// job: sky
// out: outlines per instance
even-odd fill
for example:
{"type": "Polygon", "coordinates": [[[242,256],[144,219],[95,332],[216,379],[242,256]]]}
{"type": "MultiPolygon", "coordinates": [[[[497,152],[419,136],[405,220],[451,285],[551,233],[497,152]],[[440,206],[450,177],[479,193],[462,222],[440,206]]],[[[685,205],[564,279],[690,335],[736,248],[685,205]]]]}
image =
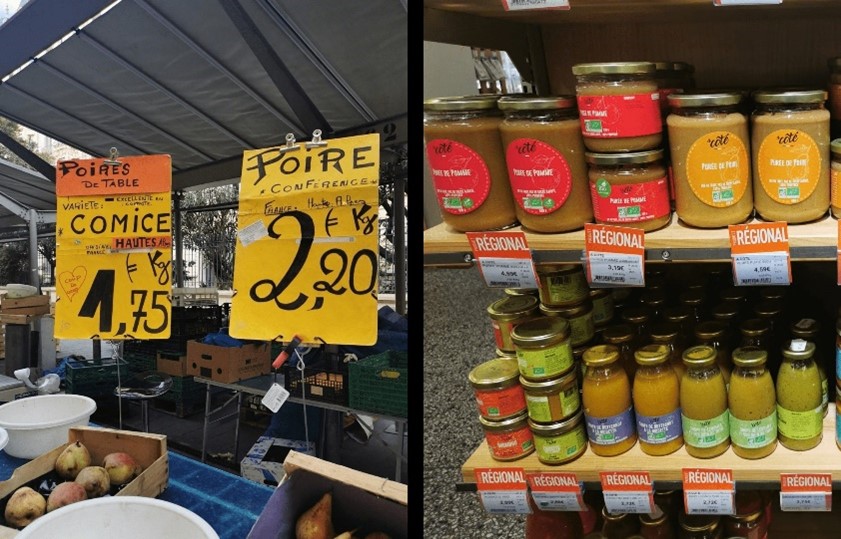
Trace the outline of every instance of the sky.
{"type": "Polygon", "coordinates": [[[21,4],[21,0],[0,0],[0,19],[4,20],[14,14],[17,10],[21,4]]]}

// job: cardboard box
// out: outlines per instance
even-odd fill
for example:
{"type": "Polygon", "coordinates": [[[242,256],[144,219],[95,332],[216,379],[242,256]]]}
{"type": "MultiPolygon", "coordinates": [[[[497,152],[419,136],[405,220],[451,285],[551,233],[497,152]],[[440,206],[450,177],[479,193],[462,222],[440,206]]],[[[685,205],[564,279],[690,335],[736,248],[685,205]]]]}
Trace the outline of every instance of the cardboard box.
{"type": "Polygon", "coordinates": [[[408,537],[407,486],[300,453],[291,450],[284,462],[285,477],[273,494],[248,535],[248,539],[289,538],[295,537],[295,525],[298,517],[320,500],[326,492],[332,492],[332,521],[336,535],[356,528],[355,536],[362,537],[372,532],[379,531],[387,533],[394,539],[404,539],[408,537]]]}
{"type": "Polygon", "coordinates": [[[240,347],[224,347],[205,344],[199,341],[187,341],[187,375],[198,376],[226,383],[234,382],[270,373],[271,367],[270,348],[268,343],[246,344],[240,347]]]}
{"type": "Polygon", "coordinates": [[[158,352],[156,360],[156,370],[176,377],[183,377],[188,376],[188,363],[187,356],[179,356],[178,354],[169,352],[158,352]]]}
{"type": "Polygon", "coordinates": [[[284,475],[283,461],[291,450],[310,455],[315,456],[315,443],[302,441],[291,440],[261,436],[257,440],[241,463],[241,475],[245,478],[265,485],[278,486],[284,475]]]}
{"type": "MultiPolygon", "coordinates": [[[[117,496],[136,496],[157,497],[168,487],[168,459],[166,435],[141,433],[123,430],[81,426],[70,428],[68,432],[68,442],[36,458],[17,468],[8,480],[0,482],[0,505],[5,506],[6,499],[18,488],[33,480],[53,471],[55,462],[59,454],[71,443],[79,440],[90,451],[92,463],[100,464],[107,453],[123,451],[133,456],[143,468],[142,473],[116,493],[117,496]]],[[[9,530],[0,525],[0,529],[9,530]]]]}

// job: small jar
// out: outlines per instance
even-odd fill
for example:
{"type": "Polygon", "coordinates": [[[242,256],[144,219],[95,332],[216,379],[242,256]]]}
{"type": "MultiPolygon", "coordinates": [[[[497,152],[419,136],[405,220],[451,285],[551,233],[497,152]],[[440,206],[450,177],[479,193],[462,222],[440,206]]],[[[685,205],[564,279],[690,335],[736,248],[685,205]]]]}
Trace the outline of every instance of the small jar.
{"type": "Polygon", "coordinates": [[[625,539],[634,534],[639,530],[639,522],[637,514],[627,513],[612,513],[608,512],[606,507],[602,509],[602,516],[604,523],[602,529],[603,536],[608,539],[625,539]]]}
{"type": "Polygon", "coordinates": [[[554,307],[542,305],[538,308],[545,317],[561,317],[565,319],[569,322],[571,333],[571,341],[573,348],[591,342],[595,334],[595,326],[593,318],[593,307],[592,303],[588,298],[581,302],[582,303],[564,307],[554,307]]]}
{"type": "Polygon", "coordinates": [[[576,90],[582,135],[588,150],[598,152],[630,152],[656,148],[662,144],[662,118],[660,110],[658,85],[654,77],[656,66],[650,62],[614,62],[604,63],[576,64],[571,69],[576,78],[576,90]]]}
{"type": "Polygon", "coordinates": [[[528,416],[524,410],[521,414],[501,421],[494,421],[479,417],[480,422],[483,428],[491,457],[498,461],[513,461],[524,457],[534,452],[535,448],[532,434],[528,424],[528,416]]]}
{"type": "Polygon", "coordinates": [[[642,229],[646,232],[657,230],[668,225],[671,220],[670,199],[667,172],[663,162],[663,151],[658,149],[631,153],[586,153],[585,157],[589,165],[589,186],[596,223],[619,225],[642,229]]]}
{"type": "Polygon", "coordinates": [[[497,104],[506,116],[498,128],[505,151],[505,158],[518,220],[525,227],[537,232],[557,233],[580,229],[593,220],[587,180],[587,166],[583,158],[584,148],[574,97],[570,96],[552,97],[502,97],[497,104]]]}
{"type": "Polygon", "coordinates": [[[547,424],[539,423],[529,420],[529,426],[532,432],[538,460],[543,464],[552,465],[560,465],[576,459],[586,451],[587,445],[587,439],[582,412],[579,408],[579,412],[572,417],[562,421],[547,424]]]}
{"type": "Polygon", "coordinates": [[[593,321],[596,327],[602,327],[608,324],[614,319],[615,309],[613,298],[611,292],[607,289],[592,289],[590,292],[590,299],[593,305],[593,321]]]}
{"type": "Polygon", "coordinates": [[[747,293],[744,289],[744,287],[731,286],[722,290],[720,295],[720,299],[725,302],[735,302],[744,305],[747,300],[747,293]]]}
{"type": "Polygon", "coordinates": [[[581,406],[576,369],[567,374],[557,378],[544,381],[531,381],[520,377],[520,384],[525,393],[525,402],[530,420],[540,423],[555,423],[566,419],[578,412],[581,406]]]}
{"type": "Polygon", "coordinates": [[[831,141],[830,147],[831,157],[830,173],[831,195],[831,212],[833,217],[837,219],[841,218],[841,137],[831,141]]]}
{"type": "Polygon", "coordinates": [[[544,264],[535,266],[539,283],[539,298],[542,305],[554,307],[563,307],[579,303],[589,296],[589,290],[582,265],[578,264],[544,264]]]}
{"type": "Polygon", "coordinates": [[[764,520],[764,505],[760,494],[756,491],[740,491],[736,492],[735,514],[724,516],[723,521],[725,534],[729,538],[766,539],[767,525],[764,520]]]}
{"type": "Polygon", "coordinates": [[[538,381],[558,377],[570,371],[574,365],[570,336],[570,325],[564,318],[538,318],[523,323],[514,328],[511,335],[516,349],[520,373],[525,379],[538,381]]]}
{"type": "Polygon", "coordinates": [[[632,383],[636,370],[636,363],[634,357],[635,340],[636,332],[633,327],[628,324],[620,324],[606,328],[602,335],[603,343],[615,346],[619,353],[619,363],[623,368],[632,383]]]}
{"type": "Polygon", "coordinates": [[[467,377],[474,389],[474,394],[481,416],[490,420],[497,421],[519,415],[526,409],[526,398],[523,388],[519,382],[520,373],[516,362],[506,359],[492,359],[473,368],[467,377]]]}
{"type": "Polygon", "coordinates": [[[741,94],[712,93],[675,95],[669,97],[670,114],[667,119],[672,170],[674,177],[676,214],[687,225],[703,228],[717,228],[744,222],[753,212],[753,197],[751,179],[750,143],[747,118],[738,110],[741,94]]]}
{"type": "Polygon", "coordinates": [[[529,295],[509,296],[498,300],[486,308],[492,324],[497,349],[507,352],[514,352],[515,348],[511,338],[511,332],[518,324],[539,316],[539,303],[536,297],[529,295]]]}
{"type": "Polygon", "coordinates": [[[754,94],[757,107],[752,116],[752,155],[754,179],[754,204],[757,212],[761,218],[770,221],[786,221],[791,224],[813,221],[825,215],[830,205],[830,155],[829,112],[823,106],[828,94],[823,90],[802,90],[798,91],[759,91],[754,94]]]}
{"type": "Polygon", "coordinates": [[[640,302],[650,310],[651,314],[651,319],[659,319],[663,310],[667,303],[667,294],[665,290],[661,289],[657,289],[653,290],[647,290],[643,292],[640,298],[640,302]]]}
{"type": "Polygon", "coordinates": [[[706,515],[698,514],[688,515],[684,512],[681,512],[679,518],[679,539],[719,539],[721,535],[720,517],[713,515],[706,515]]]}
{"type": "Polygon", "coordinates": [[[496,96],[471,96],[463,98],[443,98],[424,101],[424,133],[428,162],[443,222],[459,232],[493,230],[507,227],[516,224],[516,213],[504,159],[504,152],[498,129],[501,119],[496,96]]]}

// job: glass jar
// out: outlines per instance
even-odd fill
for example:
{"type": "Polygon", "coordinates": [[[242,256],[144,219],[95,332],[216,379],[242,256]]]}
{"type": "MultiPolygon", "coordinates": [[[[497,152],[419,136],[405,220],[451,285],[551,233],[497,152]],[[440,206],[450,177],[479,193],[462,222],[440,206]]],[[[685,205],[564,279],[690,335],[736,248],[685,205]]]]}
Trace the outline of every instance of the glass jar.
{"type": "Polygon", "coordinates": [[[588,174],[591,199],[596,223],[627,226],[640,229],[646,232],[657,230],[668,225],[671,220],[670,199],[667,172],[663,162],[663,151],[658,149],[631,153],[586,153],[585,157],[589,166],[588,174]]]}
{"type": "Polygon", "coordinates": [[[603,522],[602,533],[606,539],[625,539],[634,534],[639,530],[639,522],[637,514],[627,513],[609,513],[606,508],[603,508],[602,513],[603,522]]]}
{"type": "Polygon", "coordinates": [[[520,375],[517,363],[507,359],[492,359],[474,367],[469,373],[468,378],[474,390],[474,394],[481,416],[487,419],[496,421],[519,415],[526,409],[526,399],[524,390],[519,381],[520,375]]]}
{"type": "Polygon", "coordinates": [[[650,318],[655,320],[660,318],[662,311],[665,307],[667,302],[667,298],[666,291],[662,289],[657,289],[653,290],[647,290],[643,292],[640,298],[640,302],[648,308],[650,312],[650,318]]]}
{"type": "Polygon", "coordinates": [[[562,307],[555,307],[542,305],[538,308],[542,314],[547,317],[560,317],[565,319],[569,322],[571,334],[571,342],[573,347],[580,346],[591,342],[595,334],[595,326],[593,318],[593,306],[588,297],[580,303],[573,305],[562,307]]]}
{"type": "Polygon", "coordinates": [[[700,322],[704,319],[704,312],[706,300],[703,290],[695,288],[697,289],[689,289],[679,294],[678,298],[679,304],[690,309],[692,313],[692,319],[696,324],[700,322]]]}
{"type": "Polygon", "coordinates": [[[543,423],[552,423],[564,420],[576,413],[580,408],[580,398],[577,380],[578,372],[574,369],[568,373],[558,378],[542,381],[531,381],[524,378],[519,378],[519,382],[525,394],[524,400],[528,410],[529,418],[533,421],[543,423]]]}
{"type": "Polygon", "coordinates": [[[553,539],[560,537],[571,539],[581,539],[583,535],[582,520],[577,512],[561,511],[547,511],[541,510],[529,494],[528,501],[531,512],[525,518],[525,539],[553,539]]]}
{"type": "Polygon", "coordinates": [[[841,57],[835,57],[828,60],[829,75],[828,86],[828,105],[830,113],[830,123],[832,136],[837,137],[841,136],[841,57]]]}
{"type": "Polygon", "coordinates": [[[612,293],[607,289],[592,289],[590,292],[590,299],[593,305],[593,321],[596,327],[602,327],[610,323],[614,317],[615,310],[612,293]]]}
{"type": "Polygon", "coordinates": [[[583,417],[583,413],[580,409],[577,414],[565,420],[546,424],[535,422],[529,419],[529,426],[532,432],[538,460],[543,464],[552,465],[558,465],[573,461],[584,453],[587,447],[587,437],[583,417]]]}
{"type": "Polygon", "coordinates": [[[735,367],[731,378],[728,399],[731,444],[734,452],[741,457],[751,459],[761,458],[773,453],[777,445],[777,428],[776,399],[774,383],[765,365],[767,358],[767,351],[757,347],[743,347],[733,350],[733,360],[735,367]]]}
{"type": "Polygon", "coordinates": [[[677,216],[688,225],[703,228],[717,228],[744,222],[752,214],[753,207],[748,121],[738,108],[742,95],[735,93],[711,93],[707,94],[674,94],[668,99],[671,112],[667,118],[669,144],[675,192],[675,204],[677,216]]]}
{"type": "MultiPolygon", "coordinates": [[[[841,138],[836,138],[830,142],[831,163],[830,166],[831,202],[831,212],[833,217],[837,219],[841,218],[841,138]]],[[[836,122],[841,122],[841,120],[836,120],[836,122]]]]}
{"type": "Polygon", "coordinates": [[[611,345],[598,345],[587,349],[583,359],[587,367],[583,383],[582,399],[588,436],[592,452],[601,456],[614,456],[628,451],[637,441],[632,403],[631,388],[627,375],[618,362],[619,349],[611,345]]]}
{"type": "Polygon", "coordinates": [[[711,458],[724,453],[730,445],[729,434],[729,419],[727,395],[724,379],[716,361],[716,350],[709,345],[698,345],[687,349],[683,352],[683,360],[687,368],[680,385],[680,399],[682,418],[682,426],[687,453],[698,458],[711,458]]]}
{"type": "Polygon", "coordinates": [[[660,109],[658,85],[654,77],[656,66],[650,62],[613,62],[581,64],[574,65],[571,70],[576,77],[576,91],[582,132],[586,149],[596,152],[630,152],[658,148],[662,142],[662,118],[660,109]]]}
{"type": "Polygon", "coordinates": [[[620,356],[619,361],[632,383],[636,370],[636,363],[634,357],[634,342],[636,333],[632,326],[625,324],[620,324],[606,328],[602,335],[604,343],[617,347],[620,356]]]}
{"type": "Polygon", "coordinates": [[[638,367],[633,383],[632,391],[637,431],[641,450],[646,454],[658,456],[672,453],[684,445],[681,425],[679,383],[677,376],[668,361],[671,351],[668,346],[661,344],[650,344],[639,348],[634,354],[638,367]]]}
{"type": "Polygon", "coordinates": [[[583,269],[582,264],[542,264],[535,267],[538,278],[540,303],[546,306],[561,307],[578,304],[589,296],[589,289],[583,269]]]}
{"type": "Polygon", "coordinates": [[[653,316],[651,309],[644,305],[639,305],[628,307],[623,310],[620,317],[623,323],[631,327],[634,335],[635,347],[640,346],[648,341],[650,333],[648,326],[652,322],[653,316]]]}
{"type": "Polygon", "coordinates": [[[538,289],[534,288],[508,288],[504,289],[504,293],[508,296],[532,296],[536,298],[538,297],[538,289]]]}
{"type": "Polygon", "coordinates": [[[830,206],[829,149],[830,140],[829,127],[830,113],[823,106],[828,94],[823,90],[803,90],[799,91],[758,91],[753,95],[757,106],[752,116],[752,155],[754,178],[754,205],[759,216],[768,221],[786,221],[790,224],[812,221],[825,215],[830,206]]]}
{"type": "Polygon", "coordinates": [[[723,517],[723,524],[725,533],[728,538],[765,539],[768,528],[764,520],[764,508],[762,498],[758,491],[736,491],[735,514],[723,517]]]}
{"type": "Polygon", "coordinates": [[[783,360],[776,382],[778,429],[778,437],[781,444],[790,449],[799,451],[811,449],[821,442],[823,431],[823,414],[821,406],[821,382],[820,375],[812,358],[815,350],[814,344],[800,339],[795,339],[788,342],[783,351],[783,360]]]}
{"type": "Polygon", "coordinates": [[[570,337],[570,329],[569,324],[564,318],[545,318],[541,317],[520,324],[512,330],[511,337],[515,347],[521,376],[529,380],[544,380],[557,377],[567,373],[573,368],[574,363],[570,337]]]}
{"type": "Polygon", "coordinates": [[[829,391],[829,383],[823,363],[825,359],[831,355],[821,346],[817,343],[823,342],[820,338],[820,331],[821,327],[819,321],[809,318],[804,318],[799,320],[792,322],[790,326],[790,332],[793,339],[800,339],[815,343],[815,352],[813,359],[821,377],[822,405],[823,415],[825,416],[828,410],[829,391]]]}
{"type": "Polygon", "coordinates": [[[725,385],[729,386],[730,377],[732,369],[731,358],[731,350],[727,347],[728,337],[726,331],[726,327],[722,322],[715,320],[701,322],[695,326],[695,330],[696,344],[702,344],[710,346],[716,350],[716,362],[720,369],[725,381],[725,385]]]}
{"type": "Polygon", "coordinates": [[[558,96],[554,97],[502,97],[497,104],[505,115],[499,129],[505,151],[505,158],[518,220],[525,227],[537,232],[558,233],[579,229],[593,220],[587,176],[587,166],[584,160],[584,148],[574,96],[558,96]]]}
{"type": "Polygon", "coordinates": [[[535,448],[532,434],[528,424],[528,416],[524,410],[521,414],[504,420],[494,421],[479,417],[480,422],[483,428],[490,455],[495,461],[513,461],[524,457],[534,452],[535,448]]]}
{"type": "Polygon", "coordinates": [[[504,152],[498,129],[501,119],[496,96],[471,96],[463,98],[447,98],[431,99],[424,102],[424,134],[428,164],[443,220],[450,227],[460,232],[492,230],[504,228],[516,224],[516,212],[504,159],[504,152]]]}
{"type": "Polygon", "coordinates": [[[650,336],[652,342],[656,344],[661,344],[667,346],[669,350],[669,356],[668,363],[676,374],[679,382],[682,376],[685,371],[685,367],[681,359],[683,347],[679,348],[679,326],[673,322],[661,322],[652,325],[650,336]]]}
{"type": "Polygon", "coordinates": [[[538,299],[530,294],[520,296],[510,296],[497,300],[487,307],[487,312],[490,317],[496,343],[498,349],[504,352],[514,352],[515,348],[511,338],[511,331],[520,323],[534,318],[539,315],[538,308],[538,299]]]}
{"type": "Polygon", "coordinates": [[[674,530],[667,514],[662,513],[658,515],[641,514],[639,517],[640,523],[640,536],[646,539],[674,539],[674,530]]]}
{"type": "Polygon", "coordinates": [[[712,515],[691,515],[681,512],[679,519],[679,539],[719,539],[721,535],[720,517],[712,515]]]}

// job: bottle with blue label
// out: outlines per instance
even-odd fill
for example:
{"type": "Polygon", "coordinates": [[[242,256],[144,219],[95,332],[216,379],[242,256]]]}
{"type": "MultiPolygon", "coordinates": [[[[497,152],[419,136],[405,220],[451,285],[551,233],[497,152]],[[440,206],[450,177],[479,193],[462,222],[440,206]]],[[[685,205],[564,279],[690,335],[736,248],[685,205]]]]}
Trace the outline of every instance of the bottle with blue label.
{"type": "Polygon", "coordinates": [[[587,433],[591,450],[596,454],[602,456],[614,456],[625,452],[635,445],[637,439],[631,393],[631,387],[627,374],[618,361],[620,356],[618,347],[611,345],[598,345],[589,348],[584,352],[583,360],[587,368],[583,383],[582,397],[587,433]]]}

